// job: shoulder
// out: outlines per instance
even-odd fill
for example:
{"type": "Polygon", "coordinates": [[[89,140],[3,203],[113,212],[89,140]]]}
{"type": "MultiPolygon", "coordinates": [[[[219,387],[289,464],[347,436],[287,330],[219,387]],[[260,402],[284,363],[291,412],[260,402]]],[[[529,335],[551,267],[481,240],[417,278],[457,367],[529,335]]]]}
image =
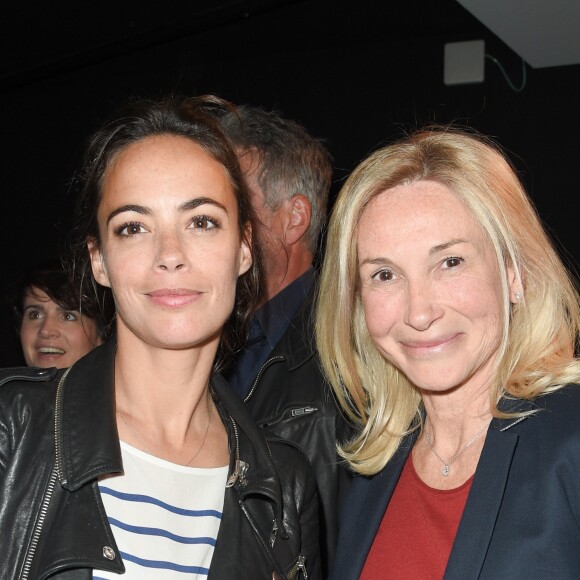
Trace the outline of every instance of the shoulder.
{"type": "Polygon", "coordinates": [[[524,409],[531,413],[524,419],[514,419],[501,421],[500,431],[514,432],[525,438],[529,442],[542,448],[546,446],[559,447],[571,445],[575,449],[580,449],[580,384],[569,384],[553,392],[539,397],[530,402],[522,402],[517,410],[524,409]]]}
{"type": "Polygon", "coordinates": [[[539,397],[533,402],[536,413],[535,417],[540,421],[544,423],[553,423],[562,427],[574,427],[580,432],[580,384],[568,384],[553,392],[539,397]]]}
{"type": "Polygon", "coordinates": [[[58,373],[58,369],[52,368],[17,367],[0,369],[0,387],[4,386],[5,384],[17,382],[26,384],[29,383],[45,383],[54,379],[58,373]]]}
{"type": "MultiPolygon", "coordinates": [[[[37,433],[52,431],[52,419],[54,415],[54,410],[58,380],[62,372],[54,368],[46,369],[22,367],[24,368],[9,368],[0,370],[0,427],[4,434],[9,434],[9,439],[17,438],[26,432],[25,425],[32,424],[38,427],[37,433]]],[[[6,443],[6,439],[0,438],[2,447],[6,443]]]]}
{"type": "Polygon", "coordinates": [[[63,372],[55,368],[48,369],[28,367],[17,367],[11,368],[0,369],[0,406],[4,411],[8,408],[10,404],[20,400],[38,400],[39,404],[46,401],[46,397],[51,397],[57,384],[58,378],[63,372]]]}

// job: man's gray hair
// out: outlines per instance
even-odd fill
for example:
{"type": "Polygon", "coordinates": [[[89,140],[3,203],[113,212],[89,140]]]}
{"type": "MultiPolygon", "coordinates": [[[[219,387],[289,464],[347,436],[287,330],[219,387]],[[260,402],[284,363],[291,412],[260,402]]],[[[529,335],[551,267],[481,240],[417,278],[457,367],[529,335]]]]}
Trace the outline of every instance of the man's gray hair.
{"type": "Polygon", "coordinates": [[[264,194],[266,205],[273,211],[277,210],[283,202],[298,194],[304,195],[310,202],[312,209],[310,224],[305,236],[305,244],[312,253],[316,253],[319,235],[326,218],[327,206],[332,177],[332,159],[328,151],[321,141],[311,136],[303,126],[291,120],[283,118],[277,111],[267,111],[262,108],[244,105],[237,108],[237,112],[230,112],[222,118],[222,127],[236,148],[243,153],[256,153],[259,165],[257,175],[258,183],[264,194]]]}

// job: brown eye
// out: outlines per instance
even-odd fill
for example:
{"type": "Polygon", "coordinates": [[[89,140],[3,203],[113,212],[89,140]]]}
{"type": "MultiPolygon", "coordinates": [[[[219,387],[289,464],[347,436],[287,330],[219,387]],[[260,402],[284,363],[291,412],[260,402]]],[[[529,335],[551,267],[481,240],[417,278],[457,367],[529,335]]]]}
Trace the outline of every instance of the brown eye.
{"type": "Polygon", "coordinates": [[[454,268],[460,265],[463,261],[463,259],[458,257],[450,257],[444,260],[444,266],[447,268],[454,268]]]}
{"type": "Polygon", "coordinates": [[[115,234],[119,236],[131,237],[145,232],[146,231],[144,226],[138,222],[129,222],[122,225],[115,229],[115,234]]]}
{"type": "Polygon", "coordinates": [[[373,275],[373,279],[380,282],[387,282],[393,280],[394,275],[392,271],[388,270],[380,270],[380,271],[376,273],[373,275]]]}
{"type": "Polygon", "coordinates": [[[209,230],[213,229],[219,226],[219,222],[213,218],[206,215],[201,215],[199,216],[195,216],[192,220],[191,224],[194,229],[209,230]]]}

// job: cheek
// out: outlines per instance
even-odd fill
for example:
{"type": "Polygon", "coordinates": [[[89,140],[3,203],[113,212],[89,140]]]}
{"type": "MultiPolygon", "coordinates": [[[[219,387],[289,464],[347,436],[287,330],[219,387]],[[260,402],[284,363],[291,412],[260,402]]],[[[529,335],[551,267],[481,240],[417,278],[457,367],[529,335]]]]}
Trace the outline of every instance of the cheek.
{"type": "Polygon", "coordinates": [[[23,348],[30,348],[34,339],[36,333],[34,328],[32,324],[22,323],[20,330],[20,338],[21,344],[23,348]]]}
{"type": "Polygon", "coordinates": [[[449,304],[471,318],[476,319],[484,318],[491,319],[500,319],[502,315],[502,308],[501,293],[495,285],[489,283],[487,279],[479,277],[472,277],[464,279],[462,283],[451,287],[446,298],[449,304]]]}
{"type": "Polygon", "coordinates": [[[361,293],[361,299],[367,328],[371,337],[376,340],[380,339],[386,336],[396,321],[398,309],[396,301],[391,298],[386,294],[368,289],[363,289],[361,293]]]}

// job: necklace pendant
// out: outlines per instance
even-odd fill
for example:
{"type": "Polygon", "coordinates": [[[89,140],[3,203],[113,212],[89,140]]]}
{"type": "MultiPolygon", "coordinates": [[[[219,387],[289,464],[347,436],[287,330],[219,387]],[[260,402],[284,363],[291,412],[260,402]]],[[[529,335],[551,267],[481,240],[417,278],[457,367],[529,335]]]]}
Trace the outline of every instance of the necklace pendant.
{"type": "Polygon", "coordinates": [[[445,464],[441,470],[442,475],[447,477],[448,475],[449,477],[450,470],[450,466],[447,464],[445,464]]]}

